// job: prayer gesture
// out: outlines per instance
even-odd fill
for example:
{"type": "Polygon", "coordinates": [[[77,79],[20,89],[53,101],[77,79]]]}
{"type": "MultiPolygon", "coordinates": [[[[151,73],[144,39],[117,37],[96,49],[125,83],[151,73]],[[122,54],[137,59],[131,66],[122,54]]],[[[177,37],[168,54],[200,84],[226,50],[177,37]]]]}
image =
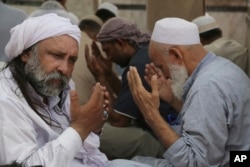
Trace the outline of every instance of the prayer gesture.
{"type": "Polygon", "coordinates": [[[109,95],[105,87],[101,86],[100,83],[96,83],[96,84],[93,88],[93,92],[91,97],[90,99],[85,105],[79,106],[78,99],[78,97],[75,91],[71,91],[71,120],[71,127],[75,129],[80,135],[83,140],[87,137],[90,132],[99,132],[103,126],[104,122],[107,118],[109,109],[109,95]]]}
{"type": "Polygon", "coordinates": [[[165,77],[160,69],[156,67],[153,63],[151,63],[146,65],[145,74],[145,79],[148,83],[150,86],[152,76],[155,75],[157,76],[157,80],[159,93],[160,98],[165,101],[171,104],[172,100],[173,102],[174,96],[171,87],[172,82],[171,79],[165,77]]]}
{"type": "Polygon", "coordinates": [[[152,92],[148,92],[143,86],[140,78],[136,68],[134,67],[130,67],[130,69],[127,75],[129,86],[135,102],[139,108],[143,115],[147,123],[151,122],[154,117],[154,115],[156,115],[160,116],[160,114],[158,110],[160,103],[158,88],[157,78],[154,74],[151,78],[150,84],[152,88],[152,92]]]}
{"type": "Polygon", "coordinates": [[[87,65],[92,74],[97,78],[100,76],[106,75],[112,72],[112,62],[104,57],[101,53],[101,52],[98,47],[96,43],[94,41],[91,46],[92,48],[92,56],[90,56],[89,49],[88,45],[85,45],[85,54],[87,65]]]}

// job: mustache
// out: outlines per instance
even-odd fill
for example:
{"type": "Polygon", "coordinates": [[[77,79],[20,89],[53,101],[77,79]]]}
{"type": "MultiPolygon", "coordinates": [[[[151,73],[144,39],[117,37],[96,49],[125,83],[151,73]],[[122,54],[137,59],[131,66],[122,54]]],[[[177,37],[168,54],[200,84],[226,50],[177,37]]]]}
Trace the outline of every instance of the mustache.
{"type": "Polygon", "coordinates": [[[60,80],[64,83],[68,83],[69,79],[67,76],[59,72],[53,72],[49,74],[48,73],[46,77],[42,77],[45,79],[41,80],[46,83],[47,82],[50,80],[60,80]]]}

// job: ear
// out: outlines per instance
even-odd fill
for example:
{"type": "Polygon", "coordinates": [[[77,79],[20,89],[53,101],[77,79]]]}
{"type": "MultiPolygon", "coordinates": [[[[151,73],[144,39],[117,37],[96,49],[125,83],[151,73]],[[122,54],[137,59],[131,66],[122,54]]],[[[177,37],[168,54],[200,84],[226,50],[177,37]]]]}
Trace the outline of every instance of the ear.
{"type": "Polygon", "coordinates": [[[118,46],[122,48],[124,48],[124,47],[126,44],[127,43],[123,40],[119,38],[116,38],[116,41],[115,41],[118,46]]]}
{"type": "Polygon", "coordinates": [[[173,47],[172,46],[169,50],[169,54],[172,58],[173,60],[179,64],[183,64],[184,60],[183,59],[183,55],[180,49],[173,47]]]}
{"type": "Polygon", "coordinates": [[[21,56],[22,61],[26,63],[29,59],[31,55],[31,52],[29,50],[28,52],[24,52],[21,56]]]}

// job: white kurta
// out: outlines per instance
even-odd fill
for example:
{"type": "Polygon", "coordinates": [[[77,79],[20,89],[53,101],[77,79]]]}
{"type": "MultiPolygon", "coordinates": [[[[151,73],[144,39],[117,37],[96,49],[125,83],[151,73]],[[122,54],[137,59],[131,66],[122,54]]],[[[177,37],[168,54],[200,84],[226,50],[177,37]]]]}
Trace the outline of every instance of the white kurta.
{"type": "MultiPolygon", "coordinates": [[[[62,129],[49,126],[32,110],[23,97],[13,80],[9,69],[8,69],[0,73],[0,165],[10,163],[14,161],[20,162],[26,162],[29,166],[40,165],[48,167],[89,166],[101,167],[105,166],[108,161],[105,155],[99,151],[99,137],[92,132],[83,143],[79,135],[74,129],[69,127],[69,121],[65,115],[56,114],[56,110],[59,109],[57,104],[61,100],[57,97],[49,98],[49,105],[42,104],[44,109],[46,110],[39,110],[40,113],[45,113],[45,111],[49,114],[53,120],[57,120],[62,128],[62,129]]],[[[71,81],[70,87],[65,90],[60,111],[69,117],[70,114],[69,105],[70,100],[68,91],[72,87],[73,83],[71,81]]],[[[36,99],[41,99],[30,86],[29,95],[36,99]]]]}

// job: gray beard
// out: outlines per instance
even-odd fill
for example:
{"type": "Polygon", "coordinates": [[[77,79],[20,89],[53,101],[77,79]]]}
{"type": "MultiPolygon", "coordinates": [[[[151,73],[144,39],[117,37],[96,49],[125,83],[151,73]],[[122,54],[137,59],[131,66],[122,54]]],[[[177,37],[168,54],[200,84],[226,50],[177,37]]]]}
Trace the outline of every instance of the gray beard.
{"type": "Polygon", "coordinates": [[[39,61],[38,56],[39,58],[36,45],[32,50],[32,54],[30,59],[28,61],[25,66],[25,73],[29,81],[35,90],[42,96],[48,97],[52,96],[56,96],[60,94],[63,89],[68,85],[69,79],[68,77],[64,75],[59,72],[55,71],[48,74],[46,72],[39,61]],[[54,80],[60,80],[60,83],[58,83],[50,82],[54,80]]]}
{"type": "Polygon", "coordinates": [[[171,87],[174,95],[178,100],[182,101],[182,97],[184,92],[183,87],[188,77],[187,71],[185,67],[184,66],[176,65],[169,65],[170,73],[172,81],[172,83],[171,87]]]}

